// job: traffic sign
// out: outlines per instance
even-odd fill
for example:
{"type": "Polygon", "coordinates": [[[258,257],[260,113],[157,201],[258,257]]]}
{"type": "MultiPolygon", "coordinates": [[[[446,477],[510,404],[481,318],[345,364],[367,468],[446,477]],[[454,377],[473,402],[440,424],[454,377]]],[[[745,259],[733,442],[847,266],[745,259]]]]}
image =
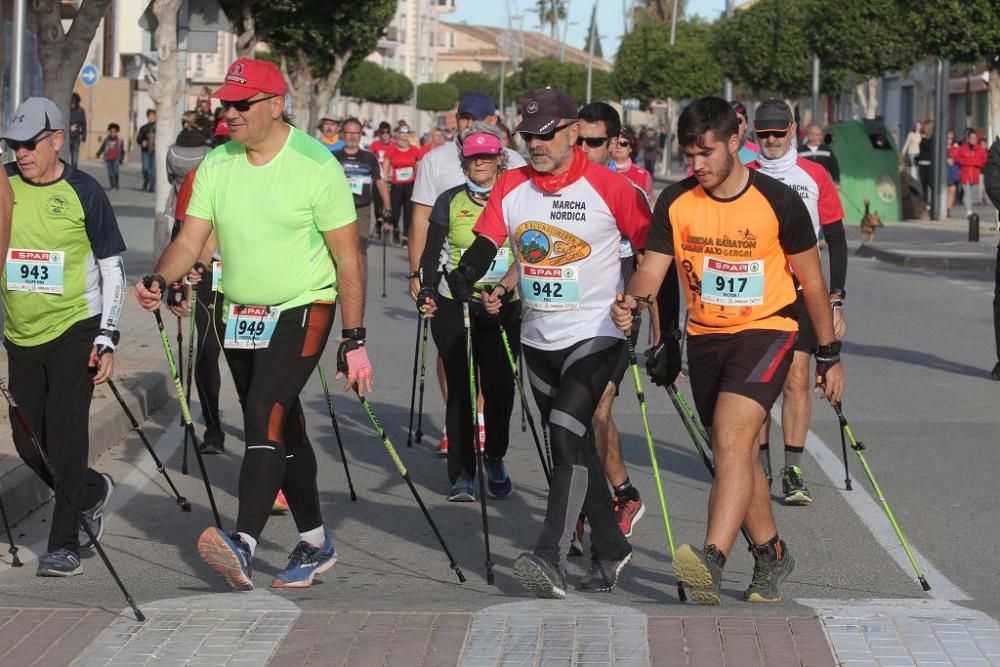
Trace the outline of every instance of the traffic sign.
{"type": "Polygon", "coordinates": [[[82,69],[80,73],[80,78],[83,84],[88,87],[95,85],[100,76],[98,68],[92,64],[87,64],[82,69]]]}
{"type": "Polygon", "coordinates": [[[640,107],[640,100],[633,98],[627,98],[620,101],[620,102],[624,110],[638,110],[640,107]]]}

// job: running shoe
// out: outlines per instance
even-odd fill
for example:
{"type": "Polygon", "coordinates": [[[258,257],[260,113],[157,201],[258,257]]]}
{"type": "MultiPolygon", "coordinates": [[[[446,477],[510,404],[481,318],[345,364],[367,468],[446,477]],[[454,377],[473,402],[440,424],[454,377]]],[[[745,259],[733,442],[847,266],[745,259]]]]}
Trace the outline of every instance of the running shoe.
{"type": "Polygon", "coordinates": [[[289,511],[289,505],[282,490],[279,489],[275,498],[272,504],[271,513],[274,514],[278,514],[282,515],[289,511]]]}
{"type": "Polygon", "coordinates": [[[452,488],[447,498],[449,502],[473,502],[476,500],[474,490],[474,485],[475,479],[473,474],[463,470],[453,484],[452,488]]]}
{"type": "Polygon", "coordinates": [[[400,243],[401,247],[403,248],[407,248],[408,246],[408,239],[406,236],[402,236],[400,243]]]}
{"type": "Polygon", "coordinates": [[[238,590],[253,590],[252,573],[252,556],[250,548],[237,533],[229,536],[214,526],[205,529],[198,538],[197,548],[200,557],[210,568],[221,575],[229,585],[238,590]]]}
{"type": "Polygon", "coordinates": [[[643,517],[645,513],[645,506],[636,491],[633,498],[624,498],[617,496],[613,498],[613,510],[615,519],[625,537],[628,538],[632,536],[634,527],[643,517]]]}
{"type": "Polygon", "coordinates": [[[751,549],[755,562],[753,575],[751,583],[744,593],[744,599],[749,602],[771,603],[781,601],[779,586],[794,570],[794,561],[784,542],[780,539],[777,546],[770,545],[756,546],[751,549]]]}
{"type": "Polygon", "coordinates": [[[393,242],[395,245],[399,245],[401,240],[400,233],[397,231],[393,231],[393,242]]]}
{"type": "Polygon", "coordinates": [[[437,445],[436,452],[439,457],[446,457],[448,453],[448,437],[446,431],[437,445]]]}
{"type": "Polygon", "coordinates": [[[536,597],[546,599],[564,599],[566,595],[566,572],[545,559],[530,553],[523,553],[514,561],[513,570],[514,576],[520,584],[533,593],[536,597]]]}
{"type": "Polygon", "coordinates": [[[217,455],[224,453],[224,442],[225,436],[223,430],[218,426],[209,426],[205,430],[200,448],[201,454],[212,455],[217,455]]]}
{"type": "Polygon", "coordinates": [[[83,570],[79,554],[68,549],[62,548],[44,554],[39,558],[36,576],[43,577],[68,577],[82,574],[83,570]]]}
{"type": "Polygon", "coordinates": [[[991,379],[995,381],[1000,381],[1000,360],[994,367],[991,373],[991,379]]]}
{"type": "Polygon", "coordinates": [[[512,491],[512,481],[506,469],[502,458],[495,458],[485,457],[485,466],[487,477],[487,484],[489,492],[494,498],[501,499],[507,497],[512,491]]]}
{"type": "Polygon", "coordinates": [[[673,567],[676,577],[691,590],[691,598],[697,605],[718,605],[722,602],[720,595],[722,570],[724,558],[714,545],[707,545],[704,550],[695,549],[685,543],[677,548],[673,560],[673,567]]]}
{"type": "Polygon", "coordinates": [[[585,534],[585,516],[581,513],[578,518],[572,537],[568,553],[568,556],[573,557],[583,556],[583,550],[582,541],[585,534]]]}
{"type": "Polygon", "coordinates": [[[797,465],[786,466],[781,470],[782,490],[785,505],[809,505],[813,500],[809,491],[803,482],[801,470],[797,465]]]}
{"type": "MultiPolygon", "coordinates": [[[[83,519],[99,543],[103,535],[105,526],[104,515],[104,510],[111,497],[114,487],[114,480],[108,473],[100,473],[104,484],[104,492],[98,502],[92,507],[82,512],[83,519]]],[[[96,548],[87,532],[81,527],[78,533],[78,538],[81,550],[90,550],[96,548]]]]}
{"type": "Polygon", "coordinates": [[[279,588],[304,588],[312,585],[314,577],[329,570],[337,562],[337,553],[332,538],[327,534],[323,547],[316,547],[305,541],[300,541],[291,553],[287,567],[276,574],[271,586],[279,588]]]}
{"type": "Polygon", "coordinates": [[[610,592],[616,587],[621,570],[630,562],[632,556],[631,552],[619,560],[592,560],[590,571],[581,581],[578,586],[579,590],[587,592],[610,592]]]}

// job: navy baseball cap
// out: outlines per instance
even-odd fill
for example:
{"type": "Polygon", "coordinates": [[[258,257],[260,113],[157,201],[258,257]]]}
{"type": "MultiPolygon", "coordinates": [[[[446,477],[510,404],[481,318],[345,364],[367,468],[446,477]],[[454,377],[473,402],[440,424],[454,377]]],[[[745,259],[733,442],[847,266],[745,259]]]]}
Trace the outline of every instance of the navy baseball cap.
{"type": "Polygon", "coordinates": [[[461,97],[458,104],[458,115],[471,115],[477,120],[482,120],[496,113],[496,107],[492,99],[482,92],[470,92],[461,97]]]}
{"type": "Polygon", "coordinates": [[[578,119],[578,107],[572,97],[564,91],[550,88],[545,88],[534,91],[524,98],[521,105],[522,119],[514,131],[530,134],[543,134],[555,128],[561,119],[578,119]]]}
{"type": "Polygon", "coordinates": [[[784,101],[776,99],[769,99],[762,102],[756,111],[753,124],[755,131],[789,131],[794,121],[791,109],[784,101]]]}

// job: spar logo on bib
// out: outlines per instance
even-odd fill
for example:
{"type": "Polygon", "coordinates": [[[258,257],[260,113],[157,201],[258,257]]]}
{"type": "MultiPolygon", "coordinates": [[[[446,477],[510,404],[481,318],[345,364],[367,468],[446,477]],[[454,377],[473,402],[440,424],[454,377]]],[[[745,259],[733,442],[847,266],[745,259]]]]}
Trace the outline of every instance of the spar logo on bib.
{"type": "Polygon", "coordinates": [[[557,227],[537,221],[527,221],[518,226],[514,233],[515,245],[522,262],[530,264],[538,264],[550,266],[559,266],[584,259],[590,255],[591,247],[584,240],[557,227]]]}

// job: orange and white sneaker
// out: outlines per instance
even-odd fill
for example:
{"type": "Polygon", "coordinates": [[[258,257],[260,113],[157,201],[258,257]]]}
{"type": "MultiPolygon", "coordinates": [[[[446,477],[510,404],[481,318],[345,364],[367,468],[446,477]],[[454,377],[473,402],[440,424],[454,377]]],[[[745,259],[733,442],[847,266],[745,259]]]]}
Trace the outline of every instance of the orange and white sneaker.
{"type": "Polygon", "coordinates": [[[289,506],[282,490],[279,490],[273,502],[271,510],[272,514],[284,514],[289,511],[289,506]]]}
{"type": "Polygon", "coordinates": [[[444,432],[441,439],[437,445],[436,452],[439,457],[443,457],[447,456],[448,452],[448,437],[446,432],[444,432]]]}

